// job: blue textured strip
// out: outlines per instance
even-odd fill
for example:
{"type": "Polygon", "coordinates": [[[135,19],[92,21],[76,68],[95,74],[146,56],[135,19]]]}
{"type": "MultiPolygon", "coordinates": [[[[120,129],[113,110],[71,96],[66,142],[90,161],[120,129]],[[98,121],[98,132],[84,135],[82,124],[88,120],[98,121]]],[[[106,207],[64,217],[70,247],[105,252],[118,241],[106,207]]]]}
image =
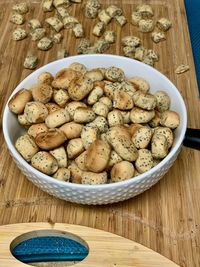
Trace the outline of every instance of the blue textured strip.
{"type": "Polygon", "coordinates": [[[65,237],[59,237],[52,236],[48,237],[40,237],[34,238],[24,241],[15,247],[12,253],[16,258],[22,262],[27,263],[33,262],[64,261],[80,261],[84,259],[88,254],[88,249],[81,244],[71,239],[63,238],[65,237]]]}
{"type": "Polygon", "coordinates": [[[199,92],[200,95],[200,0],[185,0],[185,4],[187,17],[190,35],[192,46],[193,53],[196,71],[197,80],[198,84],[199,92]]]}

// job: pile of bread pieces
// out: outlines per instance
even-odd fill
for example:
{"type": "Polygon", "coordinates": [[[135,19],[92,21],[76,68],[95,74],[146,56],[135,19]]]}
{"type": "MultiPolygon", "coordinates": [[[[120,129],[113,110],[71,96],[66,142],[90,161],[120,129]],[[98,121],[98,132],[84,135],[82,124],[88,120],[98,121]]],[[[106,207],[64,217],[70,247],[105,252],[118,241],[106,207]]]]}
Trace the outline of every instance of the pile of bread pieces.
{"type": "MultiPolygon", "coordinates": [[[[103,9],[100,0],[88,0],[84,2],[81,0],[44,0],[41,5],[44,12],[51,12],[52,16],[46,18],[44,22],[34,18],[30,19],[27,23],[30,30],[29,35],[26,29],[18,26],[13,32],[12,39],[16,41],[19,41],[24,39],[30,35],[32,41],[36,42],[38,49],[44,51],[51,49],[54,45],[62,42],[65,32],[63,29],[70,30],[66,34],[73,34],[75,38],[82,38],[76,49],[77,54],[90,54],[103,53],[109,49],[110,45],[114,44],[118,39],[115,31],[107,29],[107,25],[113,21],[117,23],[121,28],[127,23],[131,23],[133,27],[137,27],[136,31],[142,32],[145,34],[149,33],[149,37],[156,43],[166,40],[166,32],[171,28],[172,24],[168,18],[154,18],[154,12],[151,6],[147,4],[141,4],[136,6],[132,13],[131,18],[127,18],[122,9],[116,5],[109,5],[103,9]],[[86,19],[95,19],[96,24],[94,26],[91,30],[93,35],[99,38],[93,43],[86,37],[91,34],[85,30],[82,23],[75,17],[71,14],[69,9],[72,4],[83,4],[84,8],[84,14],[86,19]],[[48,33],[49,26],[52,30],[52,33],[48,33]]],[[[159,60],[159,56],[157,52],[143,46],[141,40],[138,36],[129,35],[127,36],[123,36],[120,41],[122,46],[123,55],[143,62],[154,67],[154,63],[159,60]]],[[[30,9],[26,2],[22,2],[13,6],[13,12],[10,19],[11,22],[17,25],[21,25],[25,23],[25,15],[30,9]]],[[[36,68],[38,61],[37,56],[30,53],[24,61],[24,67],[27,68],[32,69],[36,68]]],[[[66,57],[69,53],[63,48],[57,55],[58,58],[66,57]]]]}
{"type": "Polygon", "coordinates": [[[10,110],[17,115],[18,121],[25,130],[24,134],[16,139],[15,147],[25,160],[38,170],[57,179],[73,183],[92,184],[102,184],[130,179],[151,169],[167,156],[173,144],[174,136],[173,130],[177,128],[180,120],[178,114],[170,109],[170,98],[166,92],[158,91],[152,95],[149,91],[150,86],[147,80],[137,76],[127,79],[123,70],[114,66],[106,68],[98,68],[89,70],[82,63],[74,62],[66,68],[60,70],[55,76],[47,72],[40,73],[37,83],[29,89],[21,89],[11,98],[8,105],[10,110]]]}

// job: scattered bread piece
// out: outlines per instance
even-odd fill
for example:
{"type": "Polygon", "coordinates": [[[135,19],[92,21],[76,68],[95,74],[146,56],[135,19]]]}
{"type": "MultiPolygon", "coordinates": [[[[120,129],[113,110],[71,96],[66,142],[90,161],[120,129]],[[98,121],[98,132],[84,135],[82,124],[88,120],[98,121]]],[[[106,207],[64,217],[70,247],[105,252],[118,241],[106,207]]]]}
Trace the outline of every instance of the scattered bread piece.
{"type": "Polygon", "coordinates": [[[141,42],[140,38],[139,38],[135,36],[126,36],[124,37],[123,37],[121,41],[123,46],[136,47],[140,45],[141,43],[141,42]]]}
{"type": "Polygon", "coordinates": [[[91,45],[91,43],[89,39],[84,38],[84,39],[81,40],[77,47],[77,49],[76,49],[78,54],[83,54],[86,50],[87,52],[87,50],[91,45]]]}
{"type": "Polygon", "coordinates": [[[58,18],[54,17],[50,17],[46,19],[45,22],[53,28],[56,32],[61,32],[59,31],[63,28],[63,24],[58,18]]]}
{"type": "Polygon", "coordinates": [[[155,31],[153,32],[152,32],[151,36],[153,41],[156,43],[158,43],[162,41],[166,40],[166,36],[164,32],[161,32],[155,31]]]}
{"type": "Polygon", "coordinates": [[[53,9],[53,0],[43,0],[43,2],[42,7],[44,12],[51,12],[53,9]]]}
{"type": "Polygon", "coordinates": [[[141,21],[140,19],[138,26],[139,24],[139,31],[143,32],[144,33],[152,32],[154,28],[154,21],[151,19],[146,20],[142,19],[141,21]]]}
{"type": "Polygon", "coordinates": [[[28,13],[29,9],[29,7],[26,2],[23,2],[15,4],[12,8],[12,10],[20,14],[24,14],[28,13]]]}
{"type": "Polygon", "coordinates": [[[27,33],[24,29],[20,28],[17,28],[17,30],[16,28],[12,34],[12,39],[16,41],[22,40],[26,38],[27,37],[27,33]]]}
{"type": "Polygon", "coordinates": [[[53,4],[55,8],[59,7],[60,6],[69,7],[71,3],[70,2],[69,0],[53,0],[53,4]]]}
{"type": "Polygon", "coordinates": [[[122,9],[114,5],[109,5],[111,6],[107,7],[106,11],[109,15],[111,18],[115,18],[114,17],[122,15],[122,9]]]}
{"type": "Polygon", "coordinates": [[[80,38],[84,37],[85,34],[84,31],[82,24],[78,23],[76,24],[75,25],[72,30],[73,30],[73,32],[76,38],[80,38]]]}
{"type": "Polygon", "coordinates": [[[157,26],[160,30],[165,31],[169,30],[172,26],[172,24],[170,20],[166,18],[162,18],[158,20],[156,26],[157,24],[157,26]]]}
{"type": "Polygon", "coordinates": [[[138,12],[133,11],[131,15],[131,23],[136,26],[138,26],[139,22],[142,18],[142,14],[138,12]]]}
{"type": "Polygon", "coordinates": [[[111,44],[114,43],[115,43],[116,39],[116,33],[114,31],[108,30],[109,31],[105,31],[104,36],[105,41],[111,44]]]}
{"type": "Polygon", "coordinates": [[[10,22],[12,22],[14,24],[20,25],[24,23],[25,21],[24,17],[20,14],[18,13],[14,13],[11,15],[10,22]]]}
{"type": "Polygon", "coordinates": [[[142,17],[143,18],[150,18],[154,16],[153,10],[151,6],[147,4],[141,4],[136,7],[136,12],[139,13],[142,17]]]}
{"type": "Polygon", "coordinates": [[[136,48],[133,46],[124,46],[123,49],[124,56],[132,58],[136,57],[135,56],[135,52],[136,48]]]}
{"type": "Polygon", "coordinates": [[[58,6],[56,9],[57,14],[60,19],[62,19],[69,16],[69,13],[66,7],[64,6],[58,6]]]}
{"type": "Polygon", "coordinates": [[[58,34],[54,34],[53,37],[53,42],[57,44],[61,43],[62,39],[63,39],[63,35],[60,33],[56,33],[58,34]]]}
{"type": "Polygon", "coordinates": [[[53,43],[52,39],[51,39],[47,37],[42,37],[44,38],[40,39],[37,45],[38,49],[45,51],[49,50],[53,45],[53,43]]]}
{"type": "Polygon", "coordinates": [[[32,19],[28,21],[28,26],[33,30],[38,29],[36,28],[41,28],[42,26],[39,20],[37,19],[32,19]]]}
{"type": "Polygon", "coordinates": [[[125,25],[127,22],[127,20],[125,16],[121,15],[117,15],[116,14],[115,19],[121,27],[125,25]]]}
{"type": "Polygon", "coordinates": [[[96,18],[98,14],[98,10],[100,10],[98,8],[91,6],[87,6],[86,4],[85,11],[85,17],[88,18],[92,19],[96,18]]]}
{"type": "Polygon", "coordinates": [[[112,18],[110,16],[105,9],[102,9],[98,14],[98,16],[99,20],[105,24],[106,25],[110,22],[112,18]]]}
{"type": "Polygon", "coordinates": [[[57,51],[57,59],[61,59],[67,57],[69,54],[66,49],[61,49],[57,51]]]}
{"type": "Polygon", "coordinates": [[[182,64],[180,65],[175,69],[175,73],[177,74],[181,74],[189,70],[190,69],[189,65],[182,64]]]}
{"type": "Polygon", "coordinates": [[[80,24],[79,23],[78,19],[72,16],[68,16],[63,18],[63,22],[64,28],[70,29],[74,29],[73,28],[76,24],[80,24]]]}
{"type": "Polygon", "coordinates": [[[92,48],[95,53],[104,53],[108,48],[109,50],[110,45],[109,42],[108,42],[104,39],[100,39],[98,40],[94,43],[94,44],[93,48],[92,48]]]}
{"type": "Polygon", "coordinates": [[[37,28],[35,29],[30,32],[31,38],[33,41],[38,41],[42,39],[45,35],[46,34],[46,30],[43,28],[37,28]]]}
{"type": "Polygon", "coordinates": [[[95,36],[99,36],[98,37],[102,35],[105,30],[105,26],[104,22],[98,22],[94,27],[92,32],[95,36]]]}

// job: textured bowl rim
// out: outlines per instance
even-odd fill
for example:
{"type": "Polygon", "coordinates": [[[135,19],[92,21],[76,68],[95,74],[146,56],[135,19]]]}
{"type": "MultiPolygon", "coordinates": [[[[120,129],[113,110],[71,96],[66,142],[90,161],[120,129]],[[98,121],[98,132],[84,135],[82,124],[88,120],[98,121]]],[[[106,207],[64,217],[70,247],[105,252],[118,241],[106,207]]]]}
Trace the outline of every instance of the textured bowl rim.
{"type": "Polygon", "coordinates": [[[154,68],[136,60],[121,56],[108,54],[93,54],[89,55],[81,55],[73,56],[66,58],[54,61],[45,65],[33,72],[20,82],[16,88],[14,89],[5,106],[3,114],[3,132],[4,138],[9,149],[16,159],[17,157],[22,165],[36,176],[44,180],[49,183],[53,183],[61,185],[68,187],[72,189],[93,190],[98,189],[96,190],[112,189],[117,188],[122,186],[128,186],[134,182],[140,182],[141,180],[145,180],[146,176],[150,176],[156,172],[166,164],[174,156],[181,146],[184,138],[187,126],[187,112],[185,104],[183,99],[179,91],[173,83],[163,74],[154,68]],[[8,102],[11,97],[21,88],[22,88],[21,83],[26,83],[31,77],[35,75],[35,72],[41,72],[46,70],[46,67],[57,65],[57,63],[62,61],[67,63],[68,59],[72,59],[75,61],[79,61],[80,58],[90,58],[101,58],[103,57],[112,59],[113,58],[121,60],[125,60],[130,63],[134,61],[136,64],[141,65],[146,68],[154,71],[158,75],[162,77],[173,89],[176,93],[183,112],[182,116],[183,124],[178,140],[175,146],[171,150],[167,156],[157,165],[148,171],[135,177],[131,178],[127,180],[109,184],[91,185],[79,184],[62,181],[58,180],[43,173],[34,168],[28,163],[24,160],[22,156],[18,153],[11,141],[9,135],[7,125],[7,118],[9,113],[8,102]]]}

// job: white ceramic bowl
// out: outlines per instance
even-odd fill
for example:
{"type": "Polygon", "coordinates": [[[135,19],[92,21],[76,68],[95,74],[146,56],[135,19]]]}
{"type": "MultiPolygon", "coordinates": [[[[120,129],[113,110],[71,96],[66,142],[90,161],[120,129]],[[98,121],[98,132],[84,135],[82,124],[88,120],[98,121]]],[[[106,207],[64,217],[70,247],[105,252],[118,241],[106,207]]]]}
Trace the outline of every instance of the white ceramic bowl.
{"type": "Polygon", "coordinates": [[[187,122],[187,116],[185,104],[177,88],[163,75],[155,69],[137,61],[128,58],[112,55],[83,55],[79,56],[75,56],[56,61],[48,64],[35,71],[20,83],[14,91],[12,95],[22,88],[30,88],[36,81],[39,74],[45,71],[55,74],[56,72],[74,62],[79,62],[84,64],[88,68],[116,66],[123,69],[127,77],[140,76],[147,80],[150,84],[152,94],[159,89],[167,92],[171,99],[171,109],[176,111],[180,116],[180,125],[175,131],[175,140],[172,149],[165,159],[155,167],[143,174],[131,179],[125,181],[102,185],[84,185],[69,183],[57,180],[46,175],[31,167],[20,155],[16,150],[14,146],[15,140],[21,135],[23,131],[18,122],[15,115],[10,112],[7,105],[6,105],[3,116],[3,130],[5,141],[12,156],[17,165],[28,179],[44,191],[59,198],[67,201],[85,204],[107,204],[125,200],[133,197],[143,192],[148,189],[160,180],[173,164],[179,154],[182,142],[185,134],[187,122]]]}

